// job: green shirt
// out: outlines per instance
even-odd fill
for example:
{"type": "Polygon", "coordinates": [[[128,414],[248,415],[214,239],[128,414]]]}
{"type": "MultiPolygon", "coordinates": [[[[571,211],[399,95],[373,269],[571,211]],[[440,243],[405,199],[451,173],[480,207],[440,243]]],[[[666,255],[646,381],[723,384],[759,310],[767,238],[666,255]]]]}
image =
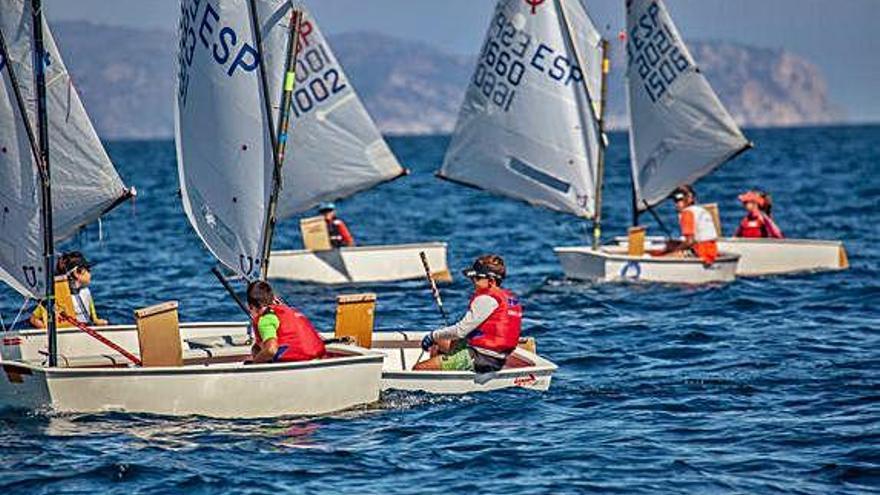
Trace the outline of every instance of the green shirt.
{"type": "Polygon", "coordinates": [[[274,313],[268,313],[260,317],[257,324],[260,337],[262,342],[277,338],[277,331],[280,326],[280,320],[274,313]]]}

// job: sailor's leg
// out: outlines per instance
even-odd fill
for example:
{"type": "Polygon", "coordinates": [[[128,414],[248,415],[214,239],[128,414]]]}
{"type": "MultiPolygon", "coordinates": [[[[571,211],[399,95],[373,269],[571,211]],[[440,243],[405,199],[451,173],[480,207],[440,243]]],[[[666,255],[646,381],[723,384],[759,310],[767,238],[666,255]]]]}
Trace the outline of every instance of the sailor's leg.
{"type": "Polygon", "coordinates": [[[428,359],[415,364],[413,367],[413,371],[434,371],[442,369],[442,365],[441,361],[443,357],[442,355],[437,355],[428,359]]]}

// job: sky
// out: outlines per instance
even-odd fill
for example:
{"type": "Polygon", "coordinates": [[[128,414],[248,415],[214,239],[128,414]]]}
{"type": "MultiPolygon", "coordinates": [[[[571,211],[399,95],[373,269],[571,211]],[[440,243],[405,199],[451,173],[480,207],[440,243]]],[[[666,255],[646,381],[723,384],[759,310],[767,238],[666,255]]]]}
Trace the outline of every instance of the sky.
{"type": "MultiPolygon", "coordinates": [[[[667,5],[675,22],[685,38],[692,39],[729,41],[769,48],[782,48],[809,59],[822,69],[828,83],[832,102],[842,107],[851,120],[858,122],[880,122],[880,28],[880,0],[666,0],[667,5]]],[[[325,32],[375,31],[407,39],[423,41],[451,53],[472,54],[477,52],[496,0],[313,0],[307,3],[325,32]]],[[[178,0],[44,0],[49,20],[89,20],[97,23],[132,27],[174,29],[179,6],[178,0]]],[[[624,26],[623,0],[583,0],[594,20],[613,38],[624,26]]]]}

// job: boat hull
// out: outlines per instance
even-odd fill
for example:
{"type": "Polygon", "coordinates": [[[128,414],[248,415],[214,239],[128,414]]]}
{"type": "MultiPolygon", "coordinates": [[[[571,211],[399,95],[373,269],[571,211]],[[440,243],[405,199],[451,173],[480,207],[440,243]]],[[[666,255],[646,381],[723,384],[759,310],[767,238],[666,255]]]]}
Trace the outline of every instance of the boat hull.
{"type": "Polygon", "coordinates": [[[4,362],[5,379],[0,378],[0,408],[36,410],[49,410],[61,413],[96,413],[111,412],[142,413],[173,416],[197,415],[220,418],[252,418],[327,414],[379,401],[382,356],[378,353],[360,352],[343,345],[335,350],[349,351],[350,355],[300,363],[283,363],[264,365],[245,365],[240,362],[189,365],[181,367],[145,368],[123,367],[92,367],[50,368],[32,364],[4,362]]]}
{"type": "MultiPolygon", "coordinates": [[[[736,275],[748,277],[754,276],[779,275],[806,272],[837,271],[849,269],[848,254],[842,241],[836,241],[802,239],[777,239],[719,238],[718,243],[719,251],[740,255],[740,260],[737,266],[736,275]]],[[[661,237],[648,237],[646,249],[656,249],[664,247],[667,241],[661,237]]],[[[626,247],[628,243],[627,237],[618,237],[614,240],[619,246],[626,247]]]]}
{"type": "Polygon", "coordinates": [[[272,279],[295,281],[322,284],[348,284],[388,282],[421,278],[425,276],[420,253],[425,252],[435,277],[438,281],[452,281],[446,258],[447,247],[445,243],[419,243],[398,245],[349,247],[319,252],[306,250],[272,251],[268,275],[272,279]]]}
{"type": "Polygon", "coordinates": [[[739,257],[736,255],[722,254],[712,266],[706,266],[697,258],[655,257],[648,255],[638,257],[626,255],[625,247],[617,246],[606,246],[597,251],[587,247],[562,247],[554,249],[559,259],[566,277],[575,280],[610,282],[649,282],[683,284],[725,283],[735,280],[736,268],[739,257]]]}
{"type": "Polygon", "coordinates": [[[424,332],[376,332],[374,336],[373,349],[386,355],[383,370],[382,390],[420,391],[435,394],[466,394],[512,388],[519,388],[540,391],[548,390],[557,366],[545,358],[521,348],[517,349],[508,361],[508,366],[498,372],[482,374],[462,371],[413,371],[413,367],[419,359],[428,356],[421,351],[420,344],[424,332]]]}
{"type": "Polygon", "coordinates": [[[740,255],[740,261],[737,268],[737,276],[753,276],[774,275],[803,272],[829,271],[846,270],[849,266],[846,251],[842,242],[798,239],[763,239],[723,238],[718,240],[719,250],[740,255]]]}
{"type": "MultiPolygon", "coordinates": [[[[461,394],[495,390],[512,387],[543,391],[549,388],[552,375],[558,367],[547,359],[519,348],[510,362],[514,366],[497,373],[479,375],[467,372],[429,372],[411,370],[418,359],[425,357],[420,348],[422,332],[398,332],[375,332],[372,350],[383,355],[381,390],[404,390],[443,394],[461,394]]],[[[247,324],[233,322],[219,323],[183,323],[180,328],[185,357],[192,359],[228,356],[241,358],[247,351],[247,324]]],[[[123,356],[108,353],[108,349],[86,334],[76,329],[59,329],[59,362],[65,366],[127,366],[123,356]]],[[[5,341],[2,354],[8,364],[11,359],[33,364],[42,362],[47,343],[44,331],[26,330],[12,333],[5,341]]],[[[137,331],[132,325],[99,328],[101,334],[131,352],[138,354],[137,331]]],[[[0,390],[4,397],[13,392],[23,394],[24,388],[0,390]]],[[[325,334],[324,338],[332,338],[333,334],[325,334]]],[[[36,397],[46,396],[35,392],[36,397]]],[[[24,399],[18,399],[19,403],[24,404],[24,399]]]]}

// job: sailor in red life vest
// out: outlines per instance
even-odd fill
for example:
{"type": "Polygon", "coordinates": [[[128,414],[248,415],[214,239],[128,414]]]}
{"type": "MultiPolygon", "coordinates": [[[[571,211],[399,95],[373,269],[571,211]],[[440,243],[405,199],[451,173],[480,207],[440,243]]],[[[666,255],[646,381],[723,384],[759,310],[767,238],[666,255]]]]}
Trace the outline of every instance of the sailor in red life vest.
{"type": "Polygon", "coordinates": [[[256,281],[249,284],[247,291],[248,308],[251,315],[256,343],[252,346],[252,359],[254,363],[305,361],[324,357],[325,347],[323,341],[307,317],[295,309],[283,304],[276,298],[270,285],[264,281],[256,281]]]}
{"type": "Polygon", "coordinates": [[[355,246],[355,241],[347,226],[344,221],[337,217],[334,203],[322,203],[319,208],[319,213],[323,216],[327,226],[331,243],[334,248],[347,247],[355,246]]]}
{"type": "Polygon", "coordinates": [[[775,223],[770,215],[771,204],[767,195],[754,191],[748,191],[738,196],[747,213],[741,221],[735,233],[734,237],[752,238],[775,238],[780,239],[784,237],[781,230],[775,223]]]}
{"type": "Polygon", "coordinates": [[[427,351],[432,349],[432,357],[415,365],[414,370],[472,371],[482,373],[497,371],[503,368],[506,358],[517,348],[521,331],[522,309],[517,297],[510,291],[500,287],[506,273],[503,259],[495,254],[479,257],[470,269],[464,271],[465,276],[471,279],[475,288],[468,311],[460,321],[453,325],[429,332],[422,340],[422,348],[427,351]]]}
{"type": "Polygon", "coordinates": [[[701,259],[705,265],[712,265],[718,257],[717,241],[718,235],[712,215],[704,208],[696,205],[696,194],[692,187],[687,184],[678,188],[673,192],[671,197],[674,201],[676,209],[679,213],[679,220],[683,241],[669,241],[664,254],[680,254],[692,253],[701,259]]]}

